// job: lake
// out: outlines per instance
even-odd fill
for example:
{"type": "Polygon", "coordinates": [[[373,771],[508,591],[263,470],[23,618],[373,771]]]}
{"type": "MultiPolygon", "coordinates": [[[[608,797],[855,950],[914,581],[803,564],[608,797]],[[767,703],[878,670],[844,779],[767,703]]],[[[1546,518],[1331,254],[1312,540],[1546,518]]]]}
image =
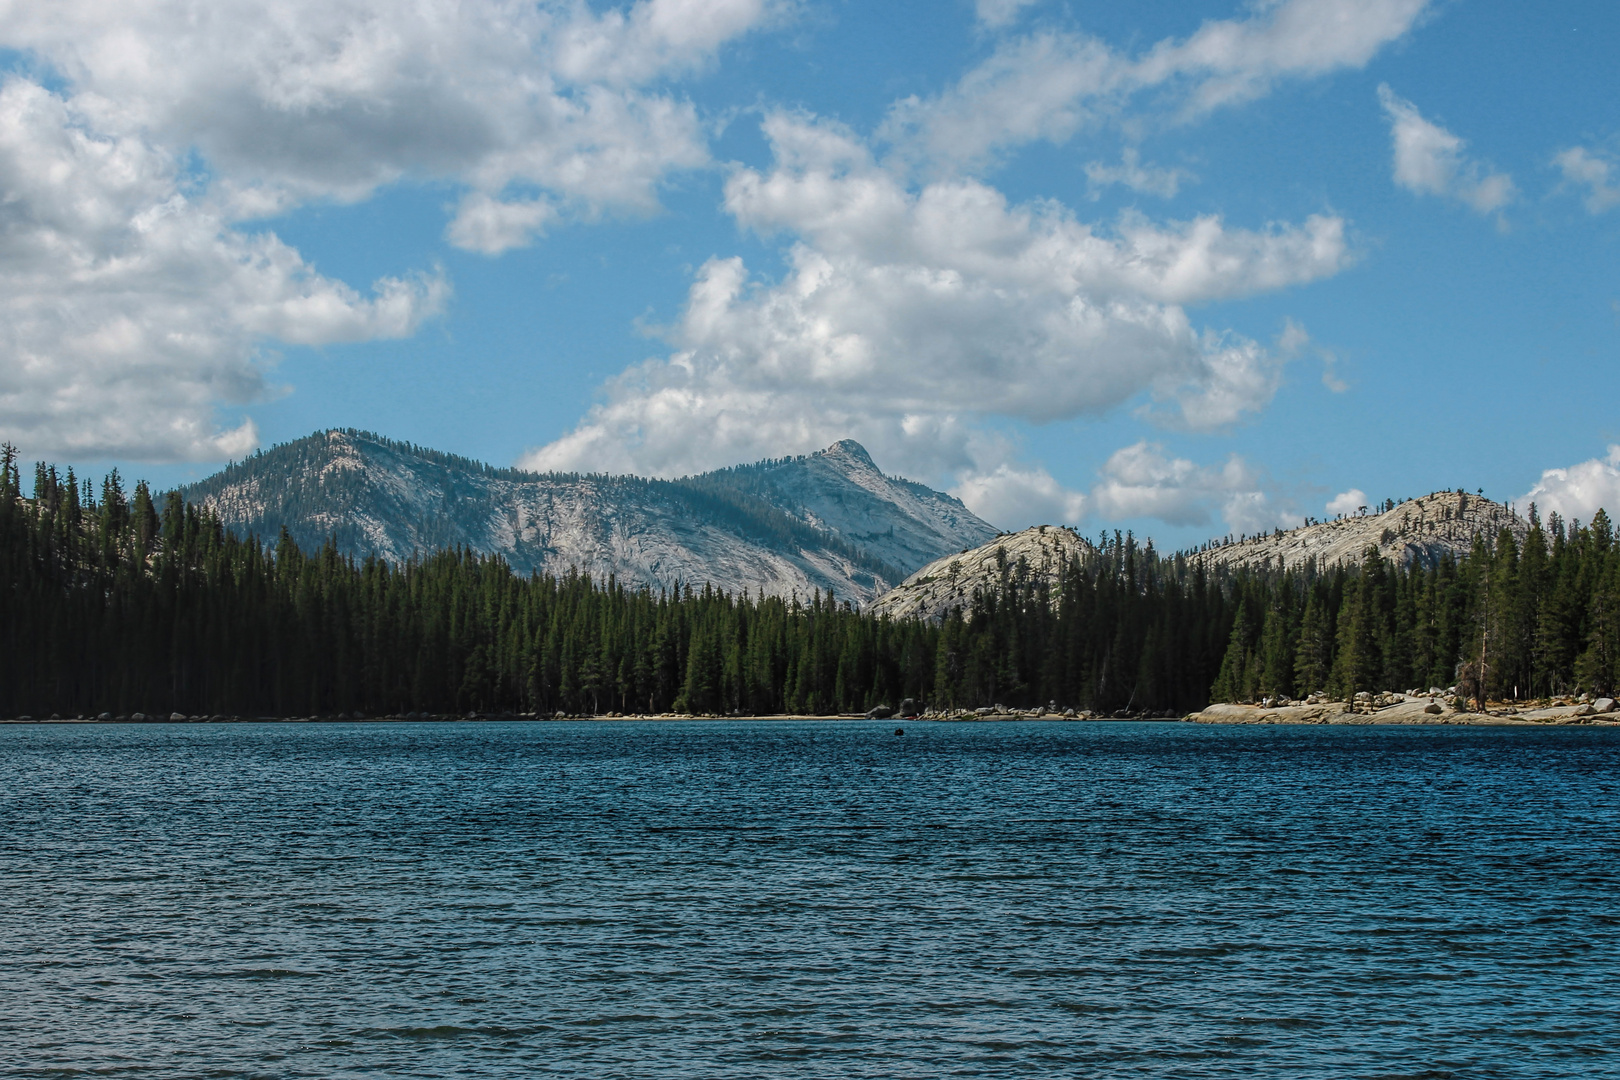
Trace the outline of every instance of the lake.
{"type": "Polygon", "coordinates": [[[1620,728],[1226,727],[1169,723],[909,723],[749,721],[146,725],[0,726],[0,1070],[6,1076],[295,1077],[1003,1077],[1620,1077],[1620,728]]]}

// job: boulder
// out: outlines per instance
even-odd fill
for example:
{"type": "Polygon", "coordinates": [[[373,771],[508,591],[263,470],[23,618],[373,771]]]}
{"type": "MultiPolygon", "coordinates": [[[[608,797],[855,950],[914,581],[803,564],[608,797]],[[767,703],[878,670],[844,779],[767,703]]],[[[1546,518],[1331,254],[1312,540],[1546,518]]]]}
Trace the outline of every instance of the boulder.
{"type": "Polygon", "coordinates": [[[143,713],[138,711],[131,714],[130,720],[138,722],[143,722],[147,720],[147,716],[143,713]]]}
{"type": "Polygon", "coordinates": [[[886,719],[894,715],[894,710],[890,707],[886,705],[880,704],[869,710],[865,716],[869,719],[886,719]]]}
{"type": "Polygon", "coordinates": [[[1423,708],[1425,713],[1431,715],[1436,715],[1440,714],[1444,711],[1442,706],[1437,702],[1432,701],[1423,708]]]}
{"type": "Polygon", "coordinates": [[[113,718],[112,714],[108,712],[103,712],[98,715],[97,720],[104,722],[111,721],[113,718]]]}
{"type": "Polygon", "coordinates": [[[918,707],[914,699],[906,698],[901,701],[899,706],[896,711],[899,716],[906,718],[912,718],[918,715],[918,707]]]}
{"type": "Polygon", "coordinates": [[[185,715],[178,712],[171,712],[169,719],[170,722],[185,722],[187,718],[185,715]]]}
{"type": "Polygon", "coordinates": [[[1601,697],[1594,702],[1592,707],[1597,714],[1606,714],[1615,711],[1616,707],[1616,703],[1615,699],[1608,697],[1601,697]]]}

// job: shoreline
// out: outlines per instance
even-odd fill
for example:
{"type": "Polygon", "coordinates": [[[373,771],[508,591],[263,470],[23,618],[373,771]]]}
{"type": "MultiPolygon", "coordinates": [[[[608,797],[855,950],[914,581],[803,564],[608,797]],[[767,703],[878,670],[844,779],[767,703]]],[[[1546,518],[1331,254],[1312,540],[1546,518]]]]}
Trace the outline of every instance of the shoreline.
{"type": "Polygon", "coordinates": [[[1582,706],[1555,707],[1518,714],[1460,712],[1448,709],[1438,715],[1399,705],[1369,712],[1354,712],[1343,702],[1308,706],[1265,707],[1248,705],[1214,704],[1201,711],[1175,716],[1066,716],[1050,713],[1040,716],[1014,712],[984,715],[966,714],[878,718],[860,714],[807,715],[801,714],[738,715],[618,714],[577,715],[497,714],[458,715],[446,714],[359,716],[294,716],[122,717],[0,717],[0,725],[63,726],[258,724],[562,723],[570,722],[814,721],[819,722],[869,721],[880,724],[993,723],[1028,722],[1086,724],[1192,723],[1205,725],[1546,727],[1551,726],[1620,726],[1620,712],[1606,715],[1581,715],[1582,706]]]}
{"type": "Polygon", "coordinates": [[[1484,713],[1454,710],[1447,706],[1437,713],[1428,712],[1429,698],[1415,698],[1381,708],[1363,712],[1354,710],[1345,702],[1271,707],[1229,704],[1215,704],[1183,717],[1184,722],[1210,724],[1255,725],[1420,726],[1620,726],[1620,713],[1597,714],[1585,705],[1554,706],[1521,711],[1484,713]]]}

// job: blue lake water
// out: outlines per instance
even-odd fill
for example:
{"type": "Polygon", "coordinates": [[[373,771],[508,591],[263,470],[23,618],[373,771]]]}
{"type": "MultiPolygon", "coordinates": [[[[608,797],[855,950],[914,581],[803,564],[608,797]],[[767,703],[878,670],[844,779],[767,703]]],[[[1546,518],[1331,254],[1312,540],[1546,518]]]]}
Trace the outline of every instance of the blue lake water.
{"type": "Polygon", "coordinates": [[[846,1077],[1620,1077],[1620,729],[1276,728],[1157,724],[919,724],[745,721],[296,725],[4,726],[0,741],[0,1074],[15,1076],[292,1077],[846,1077]]]}

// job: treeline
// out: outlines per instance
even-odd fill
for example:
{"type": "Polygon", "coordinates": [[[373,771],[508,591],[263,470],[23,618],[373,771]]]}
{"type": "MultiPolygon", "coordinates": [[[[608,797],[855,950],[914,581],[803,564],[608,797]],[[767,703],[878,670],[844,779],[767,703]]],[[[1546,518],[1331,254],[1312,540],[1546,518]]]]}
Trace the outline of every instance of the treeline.
{"type": "Polygon", "coordinates": [[[1620,608],[1615,546],[1605,517],[1584,528],[1536,527],[1522,553],[1508,536],[1458,562],[1408,572],[1370,556],[1360,568],[1280,574],[1221,574],[1115,534],[1093,559],[1067,566],[1055,591],[1018,564],[1003,564],[998,582],[940,625],[871,617],[828,595],[791,598],[732,596],[699,587],[659,592],[581,577],[520,576],[498,558],[453,549],[401,565],[341,556],[333,542],[307,552],[285,534],[270,544],[234,535],[176,491],[156,496],[142,483],[127,493],[115,471],[97,485],[39,464],[29,498],[8,447],[0,489],[0,714],[303,715],[437,713],[841,713],[911,697],[935,708],[1051,704],[1106,713],[1190,710],[1217,698],[1452,683],[1458,663],[1485,649],[1491,687],[1532,692],[1612,688],[1620,608]]]}
{"type": "Polygon", "coordinates": [[[1493,540],[1476,533],[1470,553],[1459,560],[1442,558],[1432,565],[1395,566],[1370,548],[1359,569],[1238,577],[1231,584],[1234,600],[1233,627],[1210,695],[1217,701],[1243,701],[1272,696],[1301,697],[1317,691],[1345,701],[1360,691],[1457,688],[1472,700],[1536,698],[1579,691],[1613,693],[1620,681],[1620,552],[1608,515],[1600,508],[1589,525],[1566,524],[1554,513],[1544,524],[1531,505],[1530,528],[1522,544],[1504,527],[1493,540]]]}

